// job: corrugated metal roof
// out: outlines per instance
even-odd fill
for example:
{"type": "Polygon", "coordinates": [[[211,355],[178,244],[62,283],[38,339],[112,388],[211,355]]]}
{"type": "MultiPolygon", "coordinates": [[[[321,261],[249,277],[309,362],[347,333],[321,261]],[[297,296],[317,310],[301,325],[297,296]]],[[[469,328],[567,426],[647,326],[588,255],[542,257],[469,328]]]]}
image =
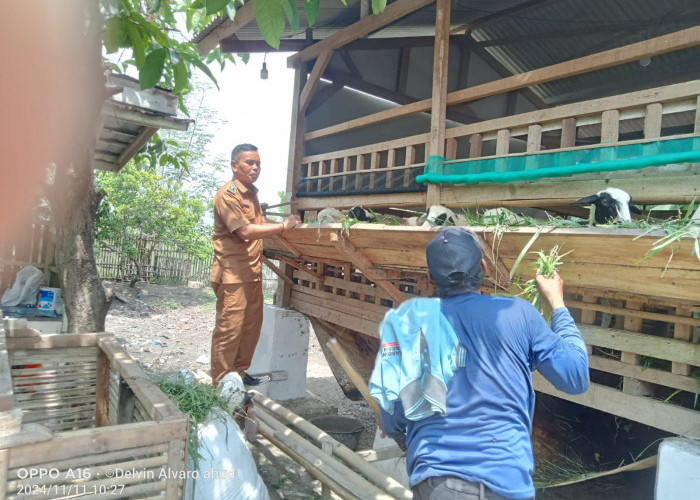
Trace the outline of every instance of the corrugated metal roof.
{"type": "MultiPolygon", "coordinates": [[[[463,27],[477,44],[512,74],[517,74],[677,31],[700,24],[700,2],[692,0],[533,0],[453,0],[451,22],[453,28],[463,27]]],[[[686,80],[700,74],[700,47],[654,57],[648,66],[631,63],[538,85],[532,89],[545,105],[555,105],[686,80]]],[[[360,0],[349,0],[346,8],[339,2],[322,2],[313,34],[314,39],[322,39],[360,19],[360,0]]],[[[434,35],[435,4],[431,4],[368,36],[368,38],[396,38],[434,35]]],[[[238,31],[235,36],[241,40],[262,40],[258,26],[253,21],[238,31]]],[[[284,38],[303,39],[306,20],[303,10],[304,0],[295,0],[301,16],[301,30],[295,34],[285,27],[284,38]]],[[[377,65],[376,71],[385,71],[386,66],[377,65]]],[[[433,65],[426,58],[426,65],[433,65]]]]}
{"type": "Polygon", "coordinates": [[[93,168],[118,172],[138,151],[139,151],[159,128],[186,130],[193,120],[177,118],[177,96],[166,90],[158,88],[141,90],[136,80],[125,75],[109,75],[106,87],[121,90],[104,103],[101,112],[103,119],[103,125],[97,140],[93,158],[93,168]]]}

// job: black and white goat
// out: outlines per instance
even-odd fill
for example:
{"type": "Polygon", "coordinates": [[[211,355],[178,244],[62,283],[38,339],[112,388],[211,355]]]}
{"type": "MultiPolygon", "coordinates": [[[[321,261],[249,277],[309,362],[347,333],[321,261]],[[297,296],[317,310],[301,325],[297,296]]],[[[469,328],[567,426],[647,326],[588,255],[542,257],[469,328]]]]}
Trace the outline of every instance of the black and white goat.
{"type": "Polygon", "coordinates": [[[642,210],[632,203],[631,196],[626,192],[617,188],[607,188],[595,194],[578,200],[574,204],[591,204],[595,206],[595,222],[599,224],[608,224],[616,221],[627,222],[631,222],[631,217],[630,212],[637,214],[641,214],[642,210]]]}
{"type": "Polygon", "coordinates": [[[418,217],[412,217],[404,219],[406,224],[412,226],[445,226],[466,225],[466,219],[461,215],[457,215],[449,208],[439,205],[432,205],[426,212],[426,213],[418,217]]]}

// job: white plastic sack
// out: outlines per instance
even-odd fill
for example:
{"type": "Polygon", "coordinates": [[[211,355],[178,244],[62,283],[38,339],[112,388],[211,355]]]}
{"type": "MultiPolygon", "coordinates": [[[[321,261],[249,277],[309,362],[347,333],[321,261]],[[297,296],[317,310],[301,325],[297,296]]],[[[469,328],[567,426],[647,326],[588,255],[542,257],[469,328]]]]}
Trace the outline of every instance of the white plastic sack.
{"type": "Polygon", "coordinates": [[[196,470],[191,458],[188,459],[188,477],[186,483],[185,500],[270,500],[266,486],[259,475],[251,453],[247,446],[242,432],[231,416],[223,415],[216,417],[210,414],[208,422],[198,426],[200,458],[196,470]]]}
{"type": "Polygon", "coordinates": [[[37,268],[32,266],[27,266],[18,271],[15,281],[12,287],[5,292],[0,300],[0,305],[5,306],[32,306],[36,304],[36,297],[39,290],[45,281],[43,272],[37,268]]]}

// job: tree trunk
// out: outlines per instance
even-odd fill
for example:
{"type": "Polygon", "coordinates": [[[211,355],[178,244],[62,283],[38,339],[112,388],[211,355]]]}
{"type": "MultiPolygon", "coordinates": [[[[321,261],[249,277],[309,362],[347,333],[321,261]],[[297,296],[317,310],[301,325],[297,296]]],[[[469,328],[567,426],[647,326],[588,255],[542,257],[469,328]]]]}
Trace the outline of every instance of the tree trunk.
{"type": "Polygon", "coordinates": [[[70,96],[72,107],[71,112],[76,124],[75,133],[62,156],[56,158],[56,168],[54,185],[48,194],[55,231],[55,257],[68,323],[68,332],[104,332],[105,319],[112,297],[111,291],[106,291],[98,274],[94,251],[96,211],[103,195],[95,192],[94,186],[93,157],[96,140],[102,125],[100,113],[106,94],[102,69],[101,50],[101,19],[96,2],[88,0],[83,2],[80,10],[73,9],[73,23],[77,31],[65,36],[73,45],[66,43],[65,49],[66,61],[72,67],[71,80],[74,84],[73,92],[70,96]]]}

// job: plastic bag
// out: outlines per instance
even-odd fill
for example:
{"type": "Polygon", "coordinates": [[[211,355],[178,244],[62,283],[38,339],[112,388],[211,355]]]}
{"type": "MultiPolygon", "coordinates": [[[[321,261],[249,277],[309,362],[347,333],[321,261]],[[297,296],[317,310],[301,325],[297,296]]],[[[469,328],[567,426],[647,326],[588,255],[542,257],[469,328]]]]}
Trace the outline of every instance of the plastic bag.
{"type": "Polygon", "coordinates": [[[0,301],[0,305],[5,306],[32,306],[36,304],[37,294],[45,281],[43,272],[37,268],[32,266],[28,266],[23,268],[17,273],[14,285],[4,293],[0,301]]]}
{"type": "Polygon", "coordinates": [[[189,473],[186,484],[185,500],[270,500],[266,486],[259,474],[251,453],[247,446],[242,432],[231,416],[222,414],[217,416],[210,414],[208,422],[198,426],[200,459],[196,470],[191,458],[187,461],[189,473]]]}

